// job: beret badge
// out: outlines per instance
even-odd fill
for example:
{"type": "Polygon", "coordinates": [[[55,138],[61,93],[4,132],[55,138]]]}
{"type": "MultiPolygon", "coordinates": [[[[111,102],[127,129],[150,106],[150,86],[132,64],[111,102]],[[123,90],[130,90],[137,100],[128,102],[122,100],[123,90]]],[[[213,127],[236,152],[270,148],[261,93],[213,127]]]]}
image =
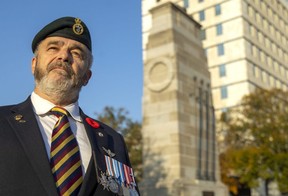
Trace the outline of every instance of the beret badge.
{"type": "Polygon", "coordinates": [[[80,35],[84,32],[84,28],[81,24],[81,20],[79,18],[75,18],[75,24],[73,26],[73,32],[78,35],[80,35]]]}

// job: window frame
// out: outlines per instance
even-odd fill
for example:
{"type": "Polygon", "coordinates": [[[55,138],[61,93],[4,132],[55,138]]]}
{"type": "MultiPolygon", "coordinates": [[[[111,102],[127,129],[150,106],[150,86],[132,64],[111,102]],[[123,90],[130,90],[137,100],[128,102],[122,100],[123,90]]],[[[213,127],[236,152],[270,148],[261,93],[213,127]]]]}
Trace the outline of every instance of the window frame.
{"type": "Polygon", "coordinates": [[[228,88],[225,84],[225,86],[221,86],[220,89],[220,95],[221,99],[227,99],[228,97],[228,88]]]}
{"type": "Polygon", "coordinates": [[[219,65],[219,77],[221,78],[226,76],[227,75],[226,68],[226,64],[223,64],[219,65]]]}
{"type": "Polygon", "coordinates": [[[223,27],[222,23],[220,23],[216,25],[216,35],[218,36],[223,34],[223,27]]]}
{"type": "Polygon", "coordinates": [[[215,16],[217,16],[221,15],[222,11],[221,8],[221,4],[216,4],[215,7],[215,16]]]}
{"type": "Polygon", "coordinates": [[[204,21],[205,19],[205,10],[200,10],[199,13],[199,21],[204,21]]]}
{"type": "Polygon", "coordinates": [[[217,54],[218,56],[222,56],[226,54],[225,53],[224,44],[222,43],[220,44],[218,44],[217,47],[217,54]]]}

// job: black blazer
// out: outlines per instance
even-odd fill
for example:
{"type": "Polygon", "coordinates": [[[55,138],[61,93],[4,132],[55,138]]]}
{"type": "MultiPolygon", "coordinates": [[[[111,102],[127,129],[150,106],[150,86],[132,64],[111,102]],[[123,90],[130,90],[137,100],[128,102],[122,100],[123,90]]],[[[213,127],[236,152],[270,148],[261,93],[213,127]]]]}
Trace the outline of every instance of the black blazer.
{"type": "MultiPolygon", "coordinates": [[[[44,144],[32,106],[30,96],[26,101],[17,105],[5,106],[0,107],[0,196],[57,196],[56,186],[53,178],[44,144]]],[[[94,155],[91,159],[80,191],[79,196],[109,196],[116,195],[106,189],[104,190],[102,185],[98,183],[96,174],[106,170],[104,155],[106,153],[103,148],[111,150],[115,155],[113,158],[129,166],[131,166],[125,144],[122,136],[111,128],[104,124],[97,121],[100,125],[100,128],[94,128],[85,121],[87,117],[80,109],[80,114],[82,118],[92,149],[94,155]]]]}

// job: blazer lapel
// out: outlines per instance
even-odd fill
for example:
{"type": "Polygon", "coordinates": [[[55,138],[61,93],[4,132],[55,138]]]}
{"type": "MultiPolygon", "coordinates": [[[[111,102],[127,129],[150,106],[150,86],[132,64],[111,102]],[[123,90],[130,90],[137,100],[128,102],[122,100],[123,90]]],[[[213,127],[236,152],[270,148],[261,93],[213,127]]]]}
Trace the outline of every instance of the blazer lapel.
{"type": "Polygon", "coordinates": [[[96,190],[98,186],[100,181],[99,177],[101,176],[101,171],[105,173],[106,169],[105,160],[102,151],[102,147],[107,147],[108,143],[108,138],[107,134],[103,131],[102,131],[101,127],[97,128],[95,128],[89,124],[87,123],[86,118],[88,118],[80,109],[80,114],[83,120],[84,126],[91,145],[92,151],[92,155],[83,183],[80,191],[79,196],[83,196],[92,195],[96,190]]]}
{"type": "Polygon", "coordinates": [[[9,119],[9,121],[14,130],[17,137],[23,147],[25,153],[34,169],[37,176],[39,180],[42,184],[48,195],[57,195],[57,192],[54,180],[52,174],[50,166],[42,136],[40,132],[36,118],[32,108],[32,104],[29,97],[26,101],[16,106],[12,109],[12,113],[15,113],[9,119]]]}
{"type": "Polygon", "coordinates": [[[110,136],[104,131],[99,123],[100,126],[98,127],[93,127],[91,124],[87,123],[87,119],[92,119],[87,116],[81,111],[80,110],[80,114],[83,120],[83,121],[91,146],[94,157],[92,156],[95,162],[97,159],[97,163],[94,166],[98,167],[98,170],[105,172],[106,170],[105,158],[104,157],[103,148],[107,148],[108,149],[109,142],[109,138],[110,136]]]}

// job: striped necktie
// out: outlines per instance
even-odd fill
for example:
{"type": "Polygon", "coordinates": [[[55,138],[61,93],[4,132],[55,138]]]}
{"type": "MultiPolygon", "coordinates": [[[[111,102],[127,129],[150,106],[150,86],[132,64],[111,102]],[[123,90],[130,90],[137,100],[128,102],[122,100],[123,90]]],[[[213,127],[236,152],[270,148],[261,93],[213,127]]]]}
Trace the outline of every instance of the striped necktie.
{"type": "Polygon", "coordinates": [[[63,108],[59,107],[55,107],[50,110],[54,115],[58,117],[58,121],[54,127],[52,134],[50,156],[50,164],[58,192],[60,196],[76,196],[80,189],[83,179],[82,174],[81,161],[79,149],[77,142],[71,130],[67,115],[70,114],[63,108]]]}

